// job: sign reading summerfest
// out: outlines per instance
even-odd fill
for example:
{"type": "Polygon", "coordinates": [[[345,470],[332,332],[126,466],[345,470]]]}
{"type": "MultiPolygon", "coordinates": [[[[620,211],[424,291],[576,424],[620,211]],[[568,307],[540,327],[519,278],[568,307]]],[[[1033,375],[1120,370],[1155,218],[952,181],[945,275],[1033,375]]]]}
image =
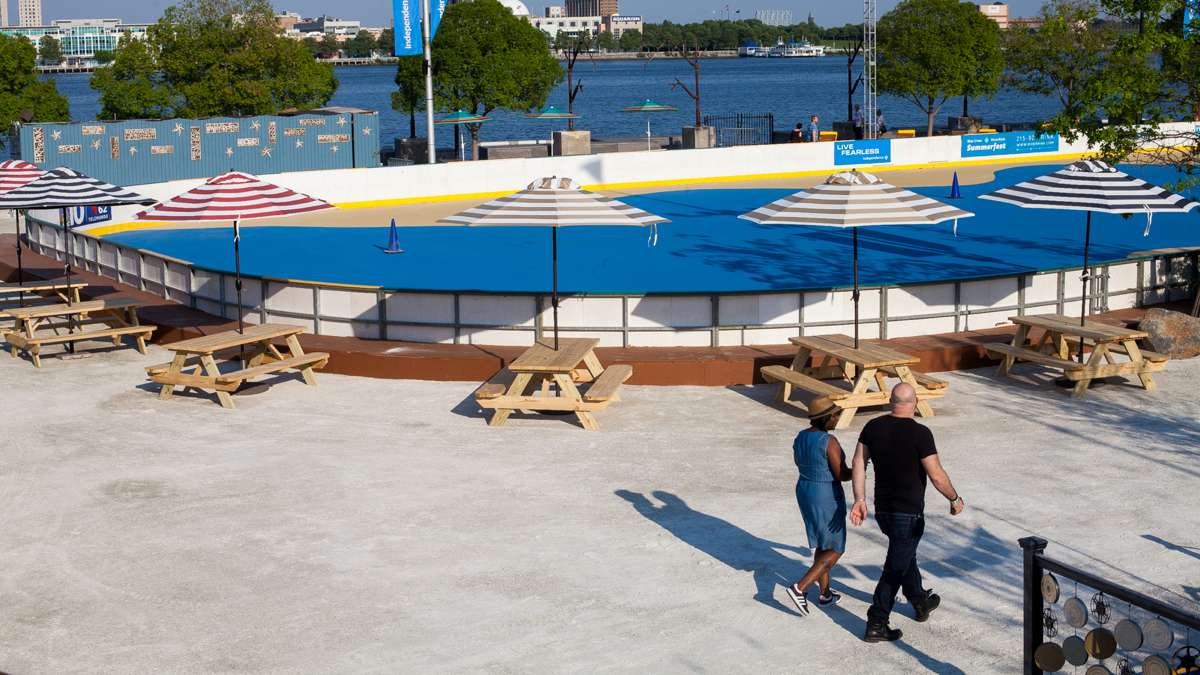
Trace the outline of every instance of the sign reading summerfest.
{"type": "Polygon", "coordinates": [[[961,137],[961,156],[965,158],[1048,152],[1059,152],[1060,140],[1058,133],[1030,131],[1017,131],[1001,133],[965,135],[961,137]]]}
{"type": "Polygon", "coordinates": [[[891,139],[871,139],[870,140],[838,141],[834,143],[834,166],[866,165],[871,164],[883,164],[891,162],[891,139]]]}
{"type": "Polygon", "coordinates": [[[431,21],[430,40],[435,36],[446,8],[447,0],[393,0],[395,45],[394,52],[396,56],[409,56],[420,55],[424,53],[422,41],[422,19],[421,2],[432,2],[430,9],[431,21]]]}

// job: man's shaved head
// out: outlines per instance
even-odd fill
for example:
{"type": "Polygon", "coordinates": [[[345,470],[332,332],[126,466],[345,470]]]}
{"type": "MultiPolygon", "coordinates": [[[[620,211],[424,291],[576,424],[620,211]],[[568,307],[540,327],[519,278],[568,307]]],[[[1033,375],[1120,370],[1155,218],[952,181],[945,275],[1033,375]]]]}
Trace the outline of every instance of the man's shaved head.
{"type": "Polygon", "coordinates": [[[902,415],[906,414],[910,417],[913,413],[917,402],[917,395],[914,387],[907,383],[900,383],[891,390],[890,401],[893,413],[902,415]]]}

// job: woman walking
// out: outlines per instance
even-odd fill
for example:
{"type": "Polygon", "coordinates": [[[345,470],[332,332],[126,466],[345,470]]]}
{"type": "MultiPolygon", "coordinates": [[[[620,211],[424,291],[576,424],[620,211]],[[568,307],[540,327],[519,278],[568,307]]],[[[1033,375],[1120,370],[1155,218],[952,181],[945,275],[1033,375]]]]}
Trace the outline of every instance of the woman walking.
{"type": "Polygon", "coordinates": [[[813,551],[814,563],[805,576],[786,589],[802,617],[809,613],[807,590],[814,583],[819,584],[818,604],[823,607],[837,604],[842,596],[830,587],[830,572],[845,551],[847,507],[842,482],[852,479],[852,470],[837,439],[829,433],[838,423],[842,410],[828,398],[820,397],[809,403],[810,428],[800,432],[793,443],[794,460],[800,473],[796,486],[796,496],[805,525],[809,546],[813,551]]]}

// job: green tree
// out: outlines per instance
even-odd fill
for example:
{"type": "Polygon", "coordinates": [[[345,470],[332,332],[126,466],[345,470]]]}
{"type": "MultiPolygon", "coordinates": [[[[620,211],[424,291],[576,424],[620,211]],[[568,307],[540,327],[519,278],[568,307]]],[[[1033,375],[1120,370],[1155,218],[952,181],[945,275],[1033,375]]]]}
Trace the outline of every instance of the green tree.
{"type": "Polygon", "coordinates": [[[982,14],[976,4],[963,2],[958,5],[962,18],[963,25],[969,27],[967,33],[972,39],[971,52],[974,71],[966,78],[962,92],[962,117],[969,117],[969,100],[973,97],[991,97],[999,90],[1004,69],[1004,57],[1001,45],[1001,31],[996,23],[982,14]]]}
{"type": "Polygon", "coordinates": [[[321,42],[311,37],[307,37],[302,40],[302,43],[313,58],[318,58],[321,56],[321,52],[322,46],[321,42]]]}
{"type": "Polygon", "coordinates": [[[393,110],[410,115],[410,138],[415,138],[417,134],[416,114],[425,109],[425,94],[424,57],[420,56],[399,57],[395,82],[398,88],[391,96],[393,110]]]}
{"type": "Polygon", "coordinates": [[[1039,18],[1042,25],[1039,29],[1031,31],[1012,29],[1006,32],[1004,40],[1007,70],[1004,80],[1007,85],[1029,93],[1057,98],[1063,110],[1076,110],[1079,97],[1099,75],[1114,47],[1117,35],[1113,27],[1098,22],[1099,8],[1090,0],[1052,0],[1042,7],[1039,18]]]}
{"type": "Polygon", "coordinates": [[[641,51],[643,46],[643,35],[641,31],[635,30],[625,30],[622,34],[619,40],[619,46],[622,51],[632,52],[641,51]]]}
{"type": "MultiPolygon", "coordinates": [[[[64,122],[69,120],[68,101],[58,93],[53,80],[40,81],[35,70],[36,51],[32,43],[22,37],[16,38],[0,35],[0,122],[9,127],[23,117],[35,122],[64,122]]],[[[3,136],[0,134],[0,147],[3,147],[3,136]]]]}
{"type": "Polygon", "coordinates": [[[338,39],[336,34],[327,32],[324,35],[320,43],[320,51],[322,56],[326,58],[338,58],[342,49],[342,44],[338,39]]]}
{"type": "MultiPolygon", "coordinates": [[[[127,59],[131,63],[126,78],[93,78],[92,86],[114,104],[111,112],[121,117],[121,111],[154,109],[168,102],[162,114],[168,116],[202,117],[271,114],[287,108],[308,109],[326,104],[338,86],[330,65],[317,63],[305,45],[280,35],[268,0],[186,0],[168,8],[148,31],[144,54],[137,53],[127,59]],[[118,98],[131,82],[146,95],[127,104],[117,104],[118,98]]],[[[117,51],[114,66],[123,59],[122,51],[134,49],[132,41],[124,41],[117,51]]]]}
{"type": "Polygon", "coordinates": [[[610,31],[602,31],[594,39],[594,47],[603,51],[610,51],[615,49],[619,46],[617,40],[610,31]]]}
{"type": "MultiPolygon", "coordinates": [[[[994,79],[979,84],[973,80],[991,71],[986,59],[998,55],[998,36],[996,54],[992,55],[986,47],[988,40],[981,32],[984,26],[972,19],[980,13],[975,5],[954,0],[903,0],[897,7],[880,19],[878,27],[878,45],[880,57],[878,75],[879,90],[905,99],[917,106],[927,116],[927,135],[932,136],[935,116],[951,96],[994,92],[998,85],[1000,67],[996,66],[994,79]]],[[[986,30],[995,31],[995,24],[986,30]]]]}
{"type": "Polygon", "coordinates": [[[376,39],[369,32],[362,30],[351,39],[343,43],[343,50],[346,56],[350,58],[365,58],[370,57],[377,47],[376,39]]]}
{"type": "Polygon", "coordinates": [[[57,65],[63,61],[63,54],[60,41],[50,35],[43,35],[38,44],[38,57],[41,62],[46,65],[57,65]]]}
{"type": "MultiPolygon", "coordinates": [[[[455,3],[448,7],[436,37],[433,52],[436,101],[440,109],[461,109],[479,115],[486,115],[497,109],[522,111],[542,107],[553,88],[562,79],[562,69],[551,53],[543,33],[524,19],[516,17],[496,0],[476,0],[468,3],[455,3]]],[[[480,124],[467,125],[472,141],[472,157],[478,158],[480,124]]]]}
{"type": "Polygon", "coordinates": [[[115,52],[112,50],[96,50],[93,55],[93,58],[98,65],[106,65],[112,63],[115,57],[115,52]]]}
{"type": "Polygon", "coordinates": [[[101,106],[100,119],[164,118],[171,116],[174,108],[169,90],[159,70],[158,60],[153,47],[149,42],[133,38],[127,33],[120,38],[110,67],[97,70],[92,76],[91,87],[99,92],[101,106]]]}
{"type": "Polygon", "coordinates": [[[394,53],[395,45],[395,37],[393,28],[385,28],[382,32],[377,42],[377,49],[385,54],[390,55],[394,53]]]}
{"type": "MultiPolygon", "coordinates": [[[[583,78],[575,79],[575,71],[578,60],[583,55],[589,53],[594,42],[589,34],[569,35],[560,31],[555,40],[555,45],[566,65],[565,71],[567,83],[568,104],[567,109],[568,113],[573,114],[575,102],[584,87],[583,78]]],[[[568,118],[568,130],[575,130],[575,119],[568,118]]]]}

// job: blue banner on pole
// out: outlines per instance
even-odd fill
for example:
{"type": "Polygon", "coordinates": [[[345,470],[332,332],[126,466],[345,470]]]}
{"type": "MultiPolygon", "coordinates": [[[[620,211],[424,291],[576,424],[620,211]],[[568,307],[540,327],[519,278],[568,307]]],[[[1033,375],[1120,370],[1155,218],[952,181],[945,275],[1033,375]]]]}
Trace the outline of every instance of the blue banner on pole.
{"type": "Polygon", "coordinates": [[[961,157],[966,158],[1048,152],[1057,152],[1060,146],[1058,133],[1039,133],[1035,131],[1018,131],[1002,133],[965,135],[961,137],[961,157]]]}
{"type": "Polygon", "coordinates": [[[885,164],[891,162],[891,139],[874,139],[872,140],[846,141],[837,141],[834,145],[835,166],[875,164],[885,164]]]}
{"type": "Polygon", "coordinates": [[[1200,18],[1200,0],[1191,0],[1185,4],[1183,20],[1183,32],[1184,36],[1188,36],[1195,30],[1197,18],[1200,18]]]}
{"type": "Polygon", "coordinates": [[[422,13],[421,2],[430,2],[431,26],[430,36],[431,41],[436,34],[447,5],[447,0],[393,0],[395,45],[394,52],[396,56],[423,55],[422,32],[422,13]]]}

